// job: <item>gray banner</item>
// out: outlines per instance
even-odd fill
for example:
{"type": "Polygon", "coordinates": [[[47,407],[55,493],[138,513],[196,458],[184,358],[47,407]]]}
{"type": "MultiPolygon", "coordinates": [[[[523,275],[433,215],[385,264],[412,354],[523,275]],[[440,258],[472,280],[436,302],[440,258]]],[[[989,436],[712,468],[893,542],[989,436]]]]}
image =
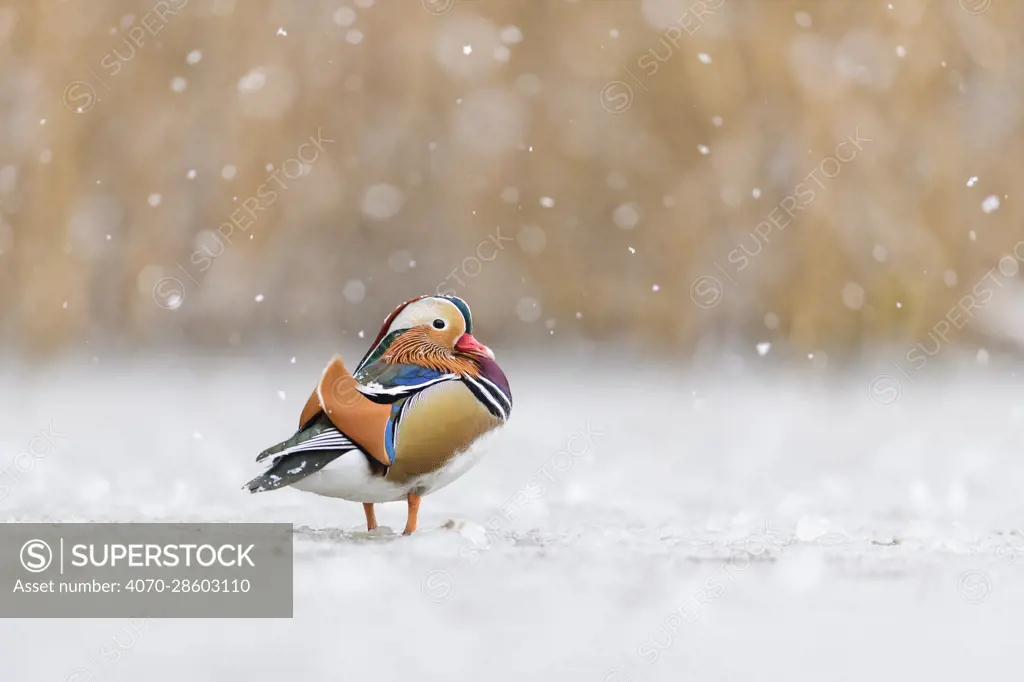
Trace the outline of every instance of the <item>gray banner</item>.
{"type": "Polygon", "coordinates": [[[293,537],[291,524],[201,524],[107,523],[35,524],[0,523],[0,618],[145,618],[290,618],[293,614],[293,537]]]}

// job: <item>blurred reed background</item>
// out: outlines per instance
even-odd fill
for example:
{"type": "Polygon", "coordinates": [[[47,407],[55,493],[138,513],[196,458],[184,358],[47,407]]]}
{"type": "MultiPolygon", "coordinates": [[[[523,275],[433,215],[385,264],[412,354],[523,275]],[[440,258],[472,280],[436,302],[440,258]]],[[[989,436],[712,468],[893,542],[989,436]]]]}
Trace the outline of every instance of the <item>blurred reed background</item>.
{"type": "Polygon", "coordinates": [[[125,349],[170,343],[219,347],[374,332],[388,311],[414,294],[439,291],[465,296],[492,344],[535,346],[583,341],[638,344],[672,354],[710,340],[768,341],[803,353],[818,349],[854,358],[866,348],[922,340],[957,307],[968,321],[948,337],[964,344],[985,332],[971,321],[989,304],[1017,298],[1014,247],[1024,236],[1024,213],[1014,191],[1024,180],[1024,3],[1011,0],[70,0],[0,0],[0,324],[7,347],[44,355],[76,347],[125,349]],[[988,279],[995,294],[984,300],[977,287],[988,279]]]}

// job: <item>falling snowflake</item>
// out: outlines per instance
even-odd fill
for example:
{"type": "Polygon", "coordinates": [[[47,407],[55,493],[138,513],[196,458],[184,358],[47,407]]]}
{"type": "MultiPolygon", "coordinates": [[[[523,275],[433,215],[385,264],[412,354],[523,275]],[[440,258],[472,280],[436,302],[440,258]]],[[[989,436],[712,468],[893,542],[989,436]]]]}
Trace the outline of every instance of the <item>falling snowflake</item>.
{"type": "Polygon", "coordinates": [[[845,307],[854,311],[858,311],[862,309],[864,304],[866,292],[864,288],[855,282],[846,282],[841,292],[841,298],[845,307]]]}
{"type": "Polygon", "coordinates": [[[518,302],[516,306],[516,313],[519,319],[524,322],[533,322],[540,318],[542,311],[540,303],[535,298],[529,297],[523,297],[518,302]]]}
{"type": "Polygon", "coordinates": [[[522,31],[517,27],[513,25],[509,25],[502,28],[499,35],[501,40],[506,44],[515,44],[520,43],[523,39],[522,31]]]}
{"type": "Polygon", "coordinates": [[[640,220],[640,216],[638,206],[634,203],[628,203],[620,205],[614,209],[612,216],[613,221],[618,228],[625,230],[630,230],[636,227],[640,220]]]}
{"type": "Polygon", "coordinates": [[[334,12],[333,17],[333,21],[340,26],[348,27],[355,23],[357,16],[354,10],[348,7],[341,7],[334,12]]]}
{"type": "Polygon", "coordinates": [[[378,183],[367,188],[364,193],[362,203],[362,212],[373,220],[388,220],[398,214],[405,202],[404,193],[396,186],[386,183],[378,183]]]}
{"type": "Polygon", "coordinates": [[[357,304],[362,302],[366,296],[367,290],[366,286],[362,280],[353,278],[347,281],[343,288],[342,293],[345,299],[351,303],[357,304]]]}
{"type": "Polygon", "coordinates": [[[261,90],[266,85],[267,79],[266,71],[261,66],[251,70],[240,78],[237,82],[237,87],[240,92],[249,92],[261,90]]]}

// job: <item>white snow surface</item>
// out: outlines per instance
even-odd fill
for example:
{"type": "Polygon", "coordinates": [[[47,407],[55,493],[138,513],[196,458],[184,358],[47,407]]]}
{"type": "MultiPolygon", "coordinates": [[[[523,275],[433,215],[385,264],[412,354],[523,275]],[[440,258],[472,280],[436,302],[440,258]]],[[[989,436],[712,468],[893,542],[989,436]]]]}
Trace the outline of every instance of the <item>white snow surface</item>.
{"type": "Polygon", "coordinates": [[[1014,670],[1024,603],[1022,515],[1024,398],[1012,380],[942,377],[917,383],[888,408],[870,401],[870,376],[791,378],[697,374],[692,367],[622,362],[611,358],[506,357],[498,350],[516,399],[511,420],[474,471],[423,501],[419,534],[403,538],[404,504],[379,505],[377,517],[389,530],[366,535],[360,505],[287,490],[249,496],[239,487],[261,468],[252,461],[259,450],[290,435],[327,354],[289,349],[276,357],[108,360],[37,367],[7,364],[0,404],[0,471],[6,472],[0,510],[5,521],[279,521],[296,525],[294,615],[290,620],[155,620],[140,626],[125,619],[0,621],[0,678],[22,682],[343,680],[347,679],[628,681],[655,680],[982,680],[1014,670]],[[57,445],[25,471],[9,469],[14,455],[48,429],[57,445]]]}

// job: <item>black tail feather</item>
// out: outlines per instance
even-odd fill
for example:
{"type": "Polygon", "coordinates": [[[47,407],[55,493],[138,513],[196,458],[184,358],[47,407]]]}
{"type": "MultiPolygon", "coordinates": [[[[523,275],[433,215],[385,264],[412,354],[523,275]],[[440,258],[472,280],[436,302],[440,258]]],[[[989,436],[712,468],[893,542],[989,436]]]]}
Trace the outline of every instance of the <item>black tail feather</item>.
{"type": "Polygon", "coordinates": [[[311,450],[285,455],[275,460],[265,472],[246,483],[242,489],[254,493],[275,490],[292,484],[320,470],[329,463],[350,450],[311,450]]]}
{"type": "Polygon", "coordinates": [[[263,451],[257,458],[257,462],[272,458],[263,474],[247,482],[242,488],[252,493],[273,490],[290,485],[301,479],[322,469],[327,464],[345,453],[358,448],[338,431],[325,413],[320,412],[290,438],[263,451]],[[309,443],[305,446],[310,449],[302,450],[301,446],[317,436],[322,441],[333,441],[333,447],[327,447],[327,442],[323,442],[325,449],[311,449],[319,446],[321,442],[309,443]],[[298,452],[289,452],[290,449],[298,449],[298,452]]]}

